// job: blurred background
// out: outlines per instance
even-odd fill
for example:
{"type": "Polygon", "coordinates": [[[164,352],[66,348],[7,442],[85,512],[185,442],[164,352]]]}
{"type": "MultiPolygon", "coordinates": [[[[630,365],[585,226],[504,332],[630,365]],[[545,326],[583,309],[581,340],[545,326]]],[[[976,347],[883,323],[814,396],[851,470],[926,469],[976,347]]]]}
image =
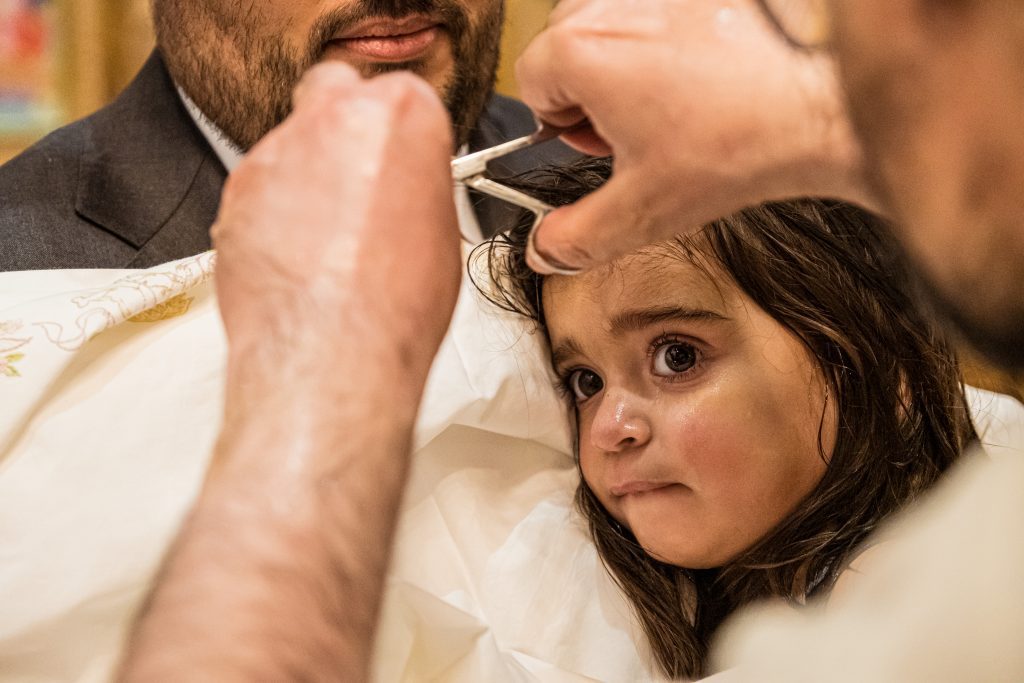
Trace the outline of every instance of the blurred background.
{"type": "MultiPolygon", "coordinates": [[[[6,160],[54,128],[92,112],[107,103],[130,81],[153,47],[149,0],[0,0],[0,161],[6,160]]],[[[516,56],[543,26],[554,0],[507,0],[507,26],[503,41],[503,57],[498,88],[504,94],[516,94],[512,68],[516,56]]]]}
{"type": "MultiPolygon", "coordinates": [[[[129,82],[152,49],[154,41],[150,21],[149,0],[0,0],[0,163],[8,159],[56,127],[86,115],[107,103],[129,82]]],[[[543,26],[555,0],[507,0],[507,24],[503,40],[503,56],[498,85],[499,92],[513,96],[517,93],[512,70],[516,57],[543,26]]],[[[972,383],[1021,398],[1024,377],[1013,377],[992,371],[964,350],[966,375],[972,383]]]]}

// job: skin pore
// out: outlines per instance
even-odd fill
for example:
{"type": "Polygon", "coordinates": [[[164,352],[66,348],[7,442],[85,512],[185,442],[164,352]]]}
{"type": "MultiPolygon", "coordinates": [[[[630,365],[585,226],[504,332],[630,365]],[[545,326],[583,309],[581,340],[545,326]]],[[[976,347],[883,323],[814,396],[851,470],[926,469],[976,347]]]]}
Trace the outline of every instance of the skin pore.
{"type": "Polygon", "coordinates": [[[715,267],[693,262],[656,246],[575,278],[552,276],[545,281],[543,303],[556,371],[577,408],[580,464],[584,479],[608,512],[633,533],[646,552],[665,563],[695,569],[721,566],[760,540],[798,505],[822,479],[835,439],[835,412],[826,402],[826,385],[808,350],[798,338],[764,312],[715,267]]]}
{"type": "Polygon", "coordinates": [[[292,92],[303,74],[316,63],[340,59],[353,66],[365,77],[396,70],[408,70],[427,80],[442,96],[453,120],[456,146],[464,143],[491,93],[498,61],[503,13],[503,0],[214,0],[202,3],[191,0],[154,0],[154,16],[158,43],[172,76],[199,107],[235,144],[247,151],[272,128],[280,124],[292,109],[292,92]]]}

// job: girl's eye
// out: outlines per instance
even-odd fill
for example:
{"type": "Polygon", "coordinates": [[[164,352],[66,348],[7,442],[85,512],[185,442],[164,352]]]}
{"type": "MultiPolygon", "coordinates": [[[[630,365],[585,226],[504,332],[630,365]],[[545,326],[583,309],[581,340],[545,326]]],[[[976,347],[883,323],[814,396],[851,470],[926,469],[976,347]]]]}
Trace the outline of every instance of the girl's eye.
{"type": "Polygon", "coordinates": [[[591,397],[600,392],[603,388],[603,381],[601,377],[591,370],[585,369],[577,369],[571,373],[568,379],[568,384],[576,401],[583,401],[591,397]]]}
{"type": "Polygon", "coordinates": [[[697,349],[692,345],[680,342],[667,342],[658,346],[655,350],[653,358],[653,373],[660,376],[671,376],[685,372],[693,368],[697,360],[697,349]]]}

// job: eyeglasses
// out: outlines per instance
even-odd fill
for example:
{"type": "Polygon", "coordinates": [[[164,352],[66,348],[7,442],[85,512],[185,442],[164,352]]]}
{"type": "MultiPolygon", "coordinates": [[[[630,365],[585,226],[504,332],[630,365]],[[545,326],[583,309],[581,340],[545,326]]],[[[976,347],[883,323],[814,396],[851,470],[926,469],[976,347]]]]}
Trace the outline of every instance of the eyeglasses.
{"type": "Polygon", "coordinates": [[[758,3],[769,20],[786,40],[794,47],[804,50],[815,50],[826,46],[832,37],[832,16],[830,0],[758,0],[758,3]]]}

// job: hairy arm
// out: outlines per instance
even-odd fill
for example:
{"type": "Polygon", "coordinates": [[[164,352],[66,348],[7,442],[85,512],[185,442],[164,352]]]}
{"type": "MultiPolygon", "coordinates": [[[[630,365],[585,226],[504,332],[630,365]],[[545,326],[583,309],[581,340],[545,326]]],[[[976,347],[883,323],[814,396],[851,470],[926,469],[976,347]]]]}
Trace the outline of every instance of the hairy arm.
{"type": "MultiPolygon", "coordinates": [[[[133,638],[124,674],[125,680],[153,681],[164,680],[367,680],[367,666],[398,505],[406,472],[417,397],[409,390],[402,397],[387,389],[404,378],[370,377],[332,367],[345,382],[313,381],[298,391],[276,393],[257,401],[225,427],[218,447],[215,466],[166,566],[133,638]]],[[[260,395],[258,386],[247,388],[260,395]]]]}
{"type": "Polygon", "coordinates": [[[351,68],[333,63],[313,69],[296,92],[296,112],[255,149],[229,179],[213,239],[218,249],[217,292],[228,341],[225,422],[204,488],[169,555],[131,639],[120,677],[127,681],[366,680],[385,573],[410,455],[411,432],[428,372],[454,307],[461,270],[458,233],[450,183],[451,125],[437,96],[425,83],[408,74],[394,74],[363,82],[351,68]]]}

